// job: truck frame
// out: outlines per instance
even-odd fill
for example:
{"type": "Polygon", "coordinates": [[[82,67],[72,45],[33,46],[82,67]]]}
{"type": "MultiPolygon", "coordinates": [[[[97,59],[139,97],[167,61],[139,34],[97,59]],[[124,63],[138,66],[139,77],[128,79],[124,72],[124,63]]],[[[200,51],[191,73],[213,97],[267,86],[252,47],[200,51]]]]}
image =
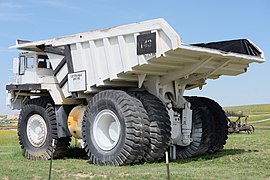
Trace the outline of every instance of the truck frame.
{"type": "Polygon", "coordinates": [[[235,76],[246,72],[249,64],[255,62],[260,63],[264,62],[264,53],[248,39],[233,40],[187,45],[183,44],[179,36],[163,18],[146,21],[101,30],[97,30],[56,38],[34,42],[30,41],[18,40],[13,48],[25,51],[13,60],[13,70],[15,74],[15,82],[10,83],[6,86],[7,94],[7,103],[11,108],[21,110],[18,122],[18,134],[20,144],[25,156],[29,159],[49,159],[52,152],[59,157],[64,156],[70,141],[71,136],[81,140],[84,149],[92,162],[101,165],[123,165],[141,162],[156,162],[162,159],[165,151],[169,150],[171,159],[181,159],[216,152],[222,149],[226,143],[228,131],[227,126],[227,118],[221,106],[213,100],[203,97],[184,97],[185,90],[204,87],[207,79],[217,79],[222,75],[235,76]],[[56,140],[56,145],[52,146],[52,139],[56,140]]]}

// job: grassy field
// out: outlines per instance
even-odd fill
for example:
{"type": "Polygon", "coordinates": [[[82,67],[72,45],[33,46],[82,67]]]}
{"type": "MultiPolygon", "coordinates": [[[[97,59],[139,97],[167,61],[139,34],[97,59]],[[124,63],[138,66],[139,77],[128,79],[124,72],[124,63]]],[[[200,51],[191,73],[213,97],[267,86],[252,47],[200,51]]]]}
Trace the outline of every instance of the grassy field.
{"type": "MultiPolygon", "coordinates": [[[[254,134],[243,133],[230,135],[224,150],[214,155],[206,155],[201,157],[184,160],[175,161],[170,163],[171,179],[246,179],[270,179],[270,121],[254,123],[256,130],[254,134]]],[[[97,166],[90,163],[87,159],[81,158],[77,158],[67,157],[69,158],[54,160],[53,164],[52,179],[141,179],[166,179],[166,164],[162,162],[160,163],[136,165],[119,167],[103,166],[97,166]]],[[[0,179],[47,179],[49,171],[49,161],[31,161],[24,158],[21,153],[21,150],[18,144],[16,131],[6,130],[0,130],[0,179]]],[[[270,111],[263,111],[263,114],[270,114],[270,111]]]]}
{"type": "Polygon", "coordinates": [[[17,127],[17,120],[15,119],[13,120],[9,120],[1,122],[0,123],[0,129],[6,129],[4,128],[11,129],[16,129],[17,127]]]}
{"type": "Polygon", "coordinates": [[[227,111],[242,112],[246,115],[255,115],[270,114],[270,104],[261,104],[257,105],[251,105],[241,106],[237,106],[225,107],[224,110],[227,111]]]}

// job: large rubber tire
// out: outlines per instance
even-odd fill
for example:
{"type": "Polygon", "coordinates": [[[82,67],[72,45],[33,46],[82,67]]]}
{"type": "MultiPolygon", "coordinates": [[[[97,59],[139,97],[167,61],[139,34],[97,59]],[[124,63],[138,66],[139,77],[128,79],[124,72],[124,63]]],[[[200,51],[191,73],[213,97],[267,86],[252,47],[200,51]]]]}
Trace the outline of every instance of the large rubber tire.
{"type": "Polygon", "coordinates": [[[216,152],[224,148],[225,143],[226,145],[226,141],[228,138],[228,123],[227,119],[228,119],[224,111],[220,105],[218,103],[211,99],[204,97],[196,97],[200,100],[207,106],[214,118],[214,122],[213,123],[215,127],[214,132],[214,138],[212,143],[207,152],[211,154],[216,152]]]}
{"type": "Polygon", "coordinates": [[[58,138],[57,133],[57,129],[56,118],[54,108],[52,104],[48,99],[42,98],[36,98],[28,101],[23,107],[20,113],[18,124],[18,132],[19,142],[23,151],[24,156],[32,160],[46,160],[50,159],[52,152],[54,152],[54,157],[60,157],[64,156],[67,151],[68,145],[69,147],[70,137],[58,138]],[[40,138],[43,139],[40,143],[39,140],[35,138],[30,136],[35,136],[40,129],[43,129],[44,137],[40,138]],[[56,146],[52,147],[52,139],[55,139],[55,145],[56,146]],[[32,132],[34,123],[35,129],[35,133],[32,132]],[[30,129],[32,124],[32,130],[30,129]]]}
{"type": "Polygon", "coordinates": [[[123,91],[115,90],[105,90],[95,95],[88,104],[84,116],[82,124],[83,124],[82,129],[83,140],[85,145],[85,149],[90,159],[94,164],[103,165],[113,165],[117,166],[135,163],[140,161],[143,157],[145,153],[146,147],[149,142],[149,123],[147,114],[141,103],[123,91]],[[112,124],[106,124],[109,120],[114,123],[118,124],[116,129],[118,132],[117,138],[111,136],[109,132],[112,124]],[[109,146],[101,142],[102,139],[109,140],[109,146]],[[99,129],[103,132],[105,136],[99,135],[99,129]],[[106,113],[110,115],[106,118],[106,113]]]}
{"type": "Polygon", "coordinates": [[[201,102],[197,99],[185,97],[191,104],[192,114],[192,127],[191,138],[193,141],[187,146],[177,146],[177,151],[176,149],[178,159],[185,159],[191,157],[199,156],[205,154],[209,148],[211,144],[212,134],[211,118],[213,118],[210,112],[207,107],[203,106],[201,102]]]}
{"type": "Polygon", "coordinates": [[[150,143],[148,144],[146,152],[144,156],[143,160],[147,162],[154,162],[158,161],[163,157],[165,152],[168,148],[171,135],[171,124],[169,115],[167,110],[163,103],[155,96],[147,92],[132,92],[132,96],[133,95],[141,101],[148,114],[149,120],[150,126],[149,124],[150,130],[150,143]]]}

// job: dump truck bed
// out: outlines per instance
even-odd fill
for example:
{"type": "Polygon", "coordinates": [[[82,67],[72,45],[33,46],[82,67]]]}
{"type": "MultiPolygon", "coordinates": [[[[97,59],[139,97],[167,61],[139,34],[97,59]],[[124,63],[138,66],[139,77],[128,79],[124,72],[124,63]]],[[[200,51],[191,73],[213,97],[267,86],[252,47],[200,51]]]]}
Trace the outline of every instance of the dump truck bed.
{"type": "Polygon", "coordinates": [[[203,85],[206,79],[216,79],[223,75],[235,76],[246,72],[250,63],[255,62],[259,63],[264,62],[264,55],[262,51],[249,40],[239,40],[216,42],[205,44],[199,44],[187,45],[183,44],[179,36],[165,20],[161,19],[147,21],[121,26],[100,30],[91,31],[63,37],[40,41],[32,42],[17,41],[15,48],[22,50],[33,51],[41,51],[46,52],[50,60],[56,78],[66,98],[71,92],[82,91],[86,93],[96,92],[99,88],[108,87],[139,87],[152,76],[156,76],[160,78],[160,84],[165,85],[170,82],[177,80],[181,84],[186,85],[186,89],[192,89],[203,85]],[[83,82],[81,86],[74,86],[74,77],[82,77],[83,82]]]}

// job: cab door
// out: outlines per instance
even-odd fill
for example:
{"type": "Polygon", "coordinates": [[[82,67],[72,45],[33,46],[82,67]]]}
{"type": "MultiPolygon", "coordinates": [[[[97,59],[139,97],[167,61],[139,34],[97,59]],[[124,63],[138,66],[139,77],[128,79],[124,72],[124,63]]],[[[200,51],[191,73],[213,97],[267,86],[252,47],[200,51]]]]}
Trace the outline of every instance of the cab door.
{"type": "Polygon", "coordinates": [[[35,69],[36,69],[35,56],[24,55],[20,55],[19,58],[19,84],[32,84],[37,83],[37,75],[35,69]]]}

